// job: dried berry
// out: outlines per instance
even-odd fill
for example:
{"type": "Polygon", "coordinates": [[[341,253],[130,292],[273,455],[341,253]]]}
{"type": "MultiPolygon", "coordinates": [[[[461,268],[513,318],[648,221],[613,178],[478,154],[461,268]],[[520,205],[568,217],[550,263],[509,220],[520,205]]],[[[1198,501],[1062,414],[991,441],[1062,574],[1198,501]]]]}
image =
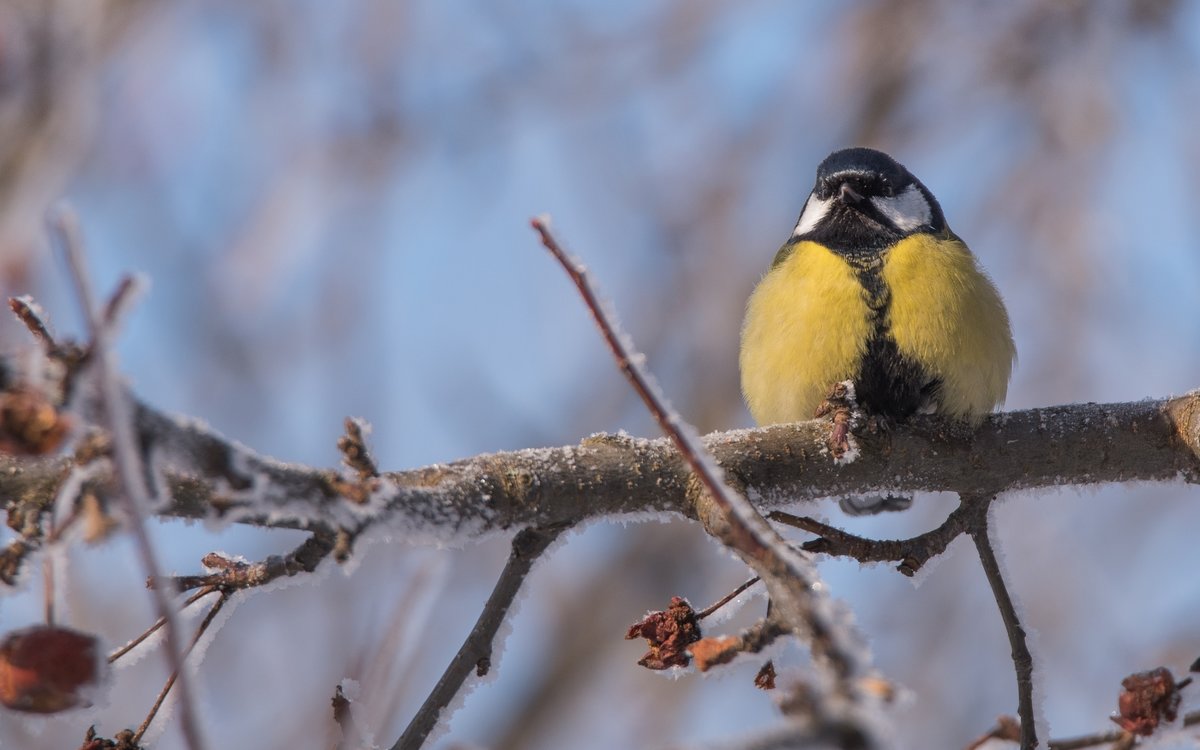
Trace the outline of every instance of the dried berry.
{"type": "Polygon", "coordinates": [[[689,662],[688,646],[702,638],[695,612],[687,601],[680,597],[672,597],[668,609],[650,613],[644,618],[630,627],[625,639],[645,638],[649,644],[649,651],[637,662],[642,666],[655,670],[661,670],[676,666],[687,666],[689,662]]]}
{"type": "Polygon", "coordinates": [[[97,639],[91,635],[60,627],[41,625],[9,633],[0,644],[0,703],[10,709],[35,713],[56,713],[76,706],[90,705],[89,696],[100,681],[104,665],[97,639]]]}
{"type": "Polygon", "coordinates": [[[1150,671],[1132,674],[1122,681],[1123,690],[1118,699],[1118,716],[1111,719],[1121,728],[1136,735],[1147,736],[1153,733],[1162,721],[1175,721],[1181,701],[1180,689],[1190,682],[1190,678],[1178,685],[1169,669],[1161,667],[1150,671]]]}

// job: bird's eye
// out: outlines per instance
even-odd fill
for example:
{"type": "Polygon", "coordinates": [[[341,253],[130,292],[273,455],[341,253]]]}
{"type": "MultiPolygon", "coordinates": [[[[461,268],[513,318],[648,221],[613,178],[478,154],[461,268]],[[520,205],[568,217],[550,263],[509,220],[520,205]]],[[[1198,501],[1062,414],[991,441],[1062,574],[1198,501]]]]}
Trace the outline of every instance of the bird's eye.
{"type": "Polygon", "coordinates": [[[883,196],[891,198],[896,196],[896,190],[893,184],[889,181],[884,181],[881,186],[881,192],[883,196]]]}

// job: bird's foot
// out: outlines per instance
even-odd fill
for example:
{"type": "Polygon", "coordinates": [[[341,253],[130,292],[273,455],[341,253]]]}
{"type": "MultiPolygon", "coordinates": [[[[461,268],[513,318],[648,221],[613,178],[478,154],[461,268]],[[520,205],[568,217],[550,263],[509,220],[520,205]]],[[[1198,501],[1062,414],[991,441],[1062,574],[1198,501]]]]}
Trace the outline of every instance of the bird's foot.
{"type": "Polygon", "coordinates": [[[851,448],[850,437],[858,410],[853,383],[849,381],[843,381],[833,385],[824,399],[818,406],[815,413],[816,418],[830,417],[832,424],[831,431],[826,443],[835,460],[843,458],[851,448]]]}

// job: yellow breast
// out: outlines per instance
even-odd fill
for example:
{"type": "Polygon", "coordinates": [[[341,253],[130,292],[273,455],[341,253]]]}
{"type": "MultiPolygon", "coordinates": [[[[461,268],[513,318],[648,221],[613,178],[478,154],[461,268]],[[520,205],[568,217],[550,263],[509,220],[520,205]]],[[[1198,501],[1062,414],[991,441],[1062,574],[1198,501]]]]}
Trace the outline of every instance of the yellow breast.
{"type": "Polygon", "coordinates": [[[760,424],[810,419],[831,385],[854,376],[873,328],[864,290],[847,262],[826,248],[813,242],[799,242],[785,259],[771,269],[758,285],[749,300],[742,335],[740,359],[743,392],[753,418],[760,424]]]}
{"type": "MultiPolygon", "coordinates": [[[[760,424],[810,419],[832,384],[856,377],[876,325],[868,305],[867,294],[851,266],[841,257],[817,243],[801,242],[762,279],[749,300],[742,335],[740,359],[743,392],[753,418],[760,424]]],[[[1015,355],[1008,318],[999,294],[961,241],[949,234],[939,237],[916,233],[884,252],[881,276],[890,298],[883,329],[895,340],[899,353],[942,382],[934,407],[941,413],[974,422],[1004,400],[1015,355]]]]}
{"type": "Polygon", "coordinates": [[[886,324],[901,353],[920,363],[930,374],[942,380],[938,412],[975,423],[1004,400],[1016,355],[1008,315],[998,292],[962,241],[919,234],[906,238],[888,251],[881,275],[892,294],[886,324]]]}

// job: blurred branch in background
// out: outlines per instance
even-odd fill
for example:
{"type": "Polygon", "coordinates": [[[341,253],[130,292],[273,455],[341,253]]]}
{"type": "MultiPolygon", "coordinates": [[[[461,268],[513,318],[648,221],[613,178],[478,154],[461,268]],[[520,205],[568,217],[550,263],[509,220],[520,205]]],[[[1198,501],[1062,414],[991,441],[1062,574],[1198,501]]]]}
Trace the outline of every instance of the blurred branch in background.
{"type": "Polygon", "coordinates": [[[58,199],[86,157],[93,128],[98,119],[100,73],[151,4],[138,0],[106,0],[83,4],[59,0],[8,0],[0,6],[0,256],[4,263],[3,274],[9,283],[28,283],[26,267],[31,253],[44,242],[41,218],[50,203],[58,199]]]}

